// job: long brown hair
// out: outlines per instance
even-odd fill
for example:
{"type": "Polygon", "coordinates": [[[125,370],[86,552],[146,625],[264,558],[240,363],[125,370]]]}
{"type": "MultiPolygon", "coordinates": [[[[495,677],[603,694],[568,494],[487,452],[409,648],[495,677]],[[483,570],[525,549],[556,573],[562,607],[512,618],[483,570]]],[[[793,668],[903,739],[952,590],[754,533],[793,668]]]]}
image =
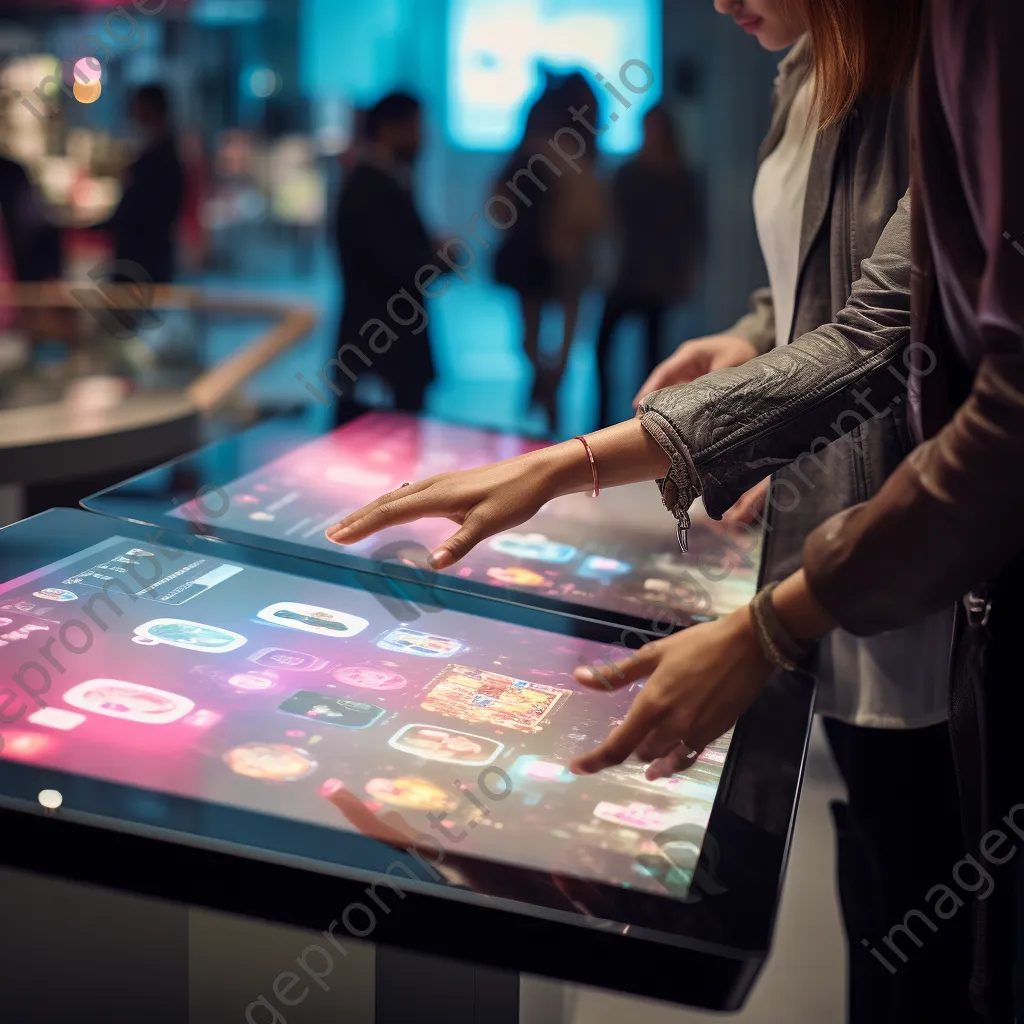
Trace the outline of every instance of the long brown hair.
{"type": "Polygon", "coordinates": [[[808,25],[816,77],[816,102],[821,125],[825,127],[842,120],[850,111],[861,93],[874,89],[897,88],[908,80],[915,64],[925,0],[785,0],[787,8],[808,25]]]}

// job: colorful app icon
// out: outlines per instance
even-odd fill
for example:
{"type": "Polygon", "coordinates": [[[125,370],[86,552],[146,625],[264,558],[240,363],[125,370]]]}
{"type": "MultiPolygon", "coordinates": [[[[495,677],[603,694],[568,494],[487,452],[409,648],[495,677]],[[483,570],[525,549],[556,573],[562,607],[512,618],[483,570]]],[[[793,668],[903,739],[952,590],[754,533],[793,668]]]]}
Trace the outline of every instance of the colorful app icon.
{"type": "Polygon", "coordinates": [[[168,618],[158,618],[136,627],[133,641],[138,644],[152,646],[164,644],[185,649],[207,653],[224,653],[232,651],[244,645],[247,641],[245,637],[232,631],[191,621],[168,618]]]}
{"type": "Polygon", "coordinates": [[[571,545],[552,541],[540,533],[522,534],[508,533],[493,538],[490,542],[491,549],[509,556],[555,564],[565,564],[577,556],[577,548],[571,545]]]}
{"type": "Polygon", "coordinates": [[[458,804],[452,795],[433,783],[423,779],[402,777],[393,779],[385,778],[373,778],[368,781],[365,788],[369,795],[382,803],[413,810],[443,812],[455,810],[458,804]]]}
{"type": "Polygon", "coordinates": [[[190,675],[209,683],[213,683],[230,692],[243,693],[273,691],[279,687],[280,681],[277,673],[269,671],[236,671],[218,666],[200,665],[190,670],[190,675]]]}
{"type": "Polygon", "coordinates": [[[627,574],[634,568],[631,564],[613,558],[602,556],[588,556],[578,570],[578,575],[585,578],[604,579],[627,574]]]}
{"type": "Polygon", "coordinates": [[[263,511],[257,511],[250,514],[248,518],[253,521],[258,522],[271,522],[275,521],[275,517],[273,514],[263,511]]]}
{"type": "Polygon", "coordinates": [[[152,724],[166,724],[177,721],[192,711],[195,706],[193,701],[180,695],[140,684],[111,679],[96,679],[79,684],[65,693],[62,700],[81,710],[131,721],[152,724]]]}
{"type": "Polygon", "coordinates": [[[320,671],[328,666],[327,660],[319,658],[313,655],[288,649],[272,647],[266,647],[258,650],[249,656],[248,660],[260,666],[291,671],[300,671],[305,672],[320,671]]]}
{"type": "Polygon", "coordinates": [[[222,755],[223,762],[236,774],[249,778],[272,782],[288,782],[301,780],[314,772],[318,767],[317,763],[305,750],[288,744],[253,742],[233,748],[222,755]]]}
{"type": "Polygon", "coordinates": [[[414,655],[422,657],[441,658],[453,657],[467,650],[467,646],[463,641],[418,631],[402,626],[391,630],[377,641],[376,646],[381,649],[414,655]]]}
{"type": "Polygon", "coordinates": [[[504,744],[490,738],[428,725],[414,724],[403,727],[388,741],[391,747],[402,752],[435,761],[470,766],[483,766],[491,764],[504,749],[504,744]]]}
{"type": "Polygon", "coordinates": [[[77,600],[77,595],[70,591],[57,588],[47,588],[37,592],[34,592],[33,596],[46,601],[51,601],[64,602],[77,600]]]}
{"type": "Polygon", "coordinates": [[[389,671],[366,666],[346,666],[335,669],[331,674],[338,682],[355,688],[379,691],[387,691],[404,689],[407,684],[405,677],[389,671]]]}
{"type": "Polygon", "coordinates": [[[350,637],[359,633],[370,624],[367,619],[333,610],[295,602],[279,602],[259,611],[258,618],[262,621],[270,624],[338,638],[350,637]]]}
{"type": "Polygon", "coordinates": [[[571,690],[523,680],[484,670],[457,665],[445,667],[420,706],[424,710],[469,722],[534,733],[542,728],[548,718],[571,694],[571,690]]]}
{"type": "Polygon", "coordinates": [[[516,759],[511,768],[511,773],[529,780],[564,784],[573,782],[577,777],[564,766],[535,755],[523,755],[516,759]]]}
{"type": "Polygon", "coordinates": [[[621,804],[602,800],[596,807],[593,813],[596,818],[609,823],[638,830],[657,832],[688,823],[698,824],[706,820],[703,810],[681,806],[665,809],[641,802],[621,804]]]}
{"type": "Polygon", "coordinates": [[[352,729],[364,729],[370,727],[386,714],[386,708],[346,698],[321,694],[311,691],[299,691],[280,704],[279,711],[313,720],[320,724],[352,729]]]}
{"type": "Polygon", "coordinates": [[[545,586],[548,582],[547,578],[542,575],[524,567],[493,567],[486,570],[486,574],[489,579],[504,585],[518,587],[538,587],[545,586]]]}
{"type": "Polygon", "coordinates": [[[86,716],[81,714],[54,707],[48,706],[40,709],[29,715],[27,720],[33,724],[63,731],[70,731],[86,721],[86,716]]]}

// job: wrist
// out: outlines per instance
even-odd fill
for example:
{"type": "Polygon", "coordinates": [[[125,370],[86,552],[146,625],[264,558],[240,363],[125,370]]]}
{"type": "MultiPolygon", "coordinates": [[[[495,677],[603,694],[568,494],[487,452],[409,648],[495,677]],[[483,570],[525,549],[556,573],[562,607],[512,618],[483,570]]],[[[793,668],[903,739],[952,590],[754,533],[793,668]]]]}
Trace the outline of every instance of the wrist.
{"type": "Polygon", "coordinates": [[[536,459],[536,470],[542,482],[542,491],[548,500],[568,494],[589,490],[593,484],[593,473],[586,449],[578,440],[572,439],[535,452],[531,457],[536,459]]]}
{"type": "Polygon", "coordinates": [[[777,616],[790,635],[800,643],[810,643],[819,639],[836,628],[837,623],[816,599],[811,591],[802,569],[779,584],[772,595],[772,602],[777,616]]]}

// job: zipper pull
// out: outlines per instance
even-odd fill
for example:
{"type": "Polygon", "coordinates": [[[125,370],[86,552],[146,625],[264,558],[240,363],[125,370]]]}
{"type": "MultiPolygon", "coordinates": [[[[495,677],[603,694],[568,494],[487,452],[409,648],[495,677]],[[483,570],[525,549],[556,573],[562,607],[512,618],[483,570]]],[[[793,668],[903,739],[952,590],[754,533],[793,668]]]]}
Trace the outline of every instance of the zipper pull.
{"type": "Polygon", "coordinates": [[[677,521],[677,540],[681,551],[684,555],[689,553],[689,531],[691,527],[691,520],[688,512],[683,512],[677,521]]]}
{"type": "Polygon", "coordinates": [[[973,628],[984,628],[988,626],[992,606],[992,602],[983,596],[973,592],[964,597],[963,601],[967,614],[968,625],[973,628]]]}

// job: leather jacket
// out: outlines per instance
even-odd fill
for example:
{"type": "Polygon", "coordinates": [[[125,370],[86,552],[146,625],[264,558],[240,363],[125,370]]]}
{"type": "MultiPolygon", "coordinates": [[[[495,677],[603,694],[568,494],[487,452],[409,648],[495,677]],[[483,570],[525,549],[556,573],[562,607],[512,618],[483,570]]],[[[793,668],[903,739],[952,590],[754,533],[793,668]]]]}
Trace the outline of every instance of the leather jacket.
{"type": "MultiPolygon", "coordinates": [[[[906,90],[864,99],[844,122],[819,133],[812,161],[802,224],[793,334],[797,340],[777,348],[771,290],[754,292],[750,313],[725,333],[746,338],[764,355],[736,369],[705,376],[694,383],[649,395],[640,409],[644,425],[669,453],[674,466],[664,490],[670,510],[680,517],[699,492],[711,517],[719,518],[747,488],[775,473],[766,530],[764,576],[779,579],[798,568],[806,536],[833,514],[869,498],[913,447],[904,405],[892,401],[907,385],[902,358],[910,339],[910,208],[905,195],[910,178],[909,99],[906,90]],[[886,417],[873,418],[867,407],[892,410],[886,417]],[[849,443],[832,443],[849,434],[849,443]]],[[[772,125],[760,153],[763,160],[780,142],[795,95],[812,70],[807,46],[801,42],[779,68],[772,125]]]]}
{"type": "Polygon", "coordinates": [[[1024,4],[1019,0],[932,0],[919,66],[915,188],[914,323],[917,367],[911,394],[922,444],[888,481],[876,499],[830,521],[809,538],[804,561],[812,591],[845,628],[867,635],[911,621],[991,579],[1024,549],[1020,510],[1024,494],[1024,193],[1024,143],[1020,123],[1024,89],[1017,50],[1024,33],[1024,4]]]}

